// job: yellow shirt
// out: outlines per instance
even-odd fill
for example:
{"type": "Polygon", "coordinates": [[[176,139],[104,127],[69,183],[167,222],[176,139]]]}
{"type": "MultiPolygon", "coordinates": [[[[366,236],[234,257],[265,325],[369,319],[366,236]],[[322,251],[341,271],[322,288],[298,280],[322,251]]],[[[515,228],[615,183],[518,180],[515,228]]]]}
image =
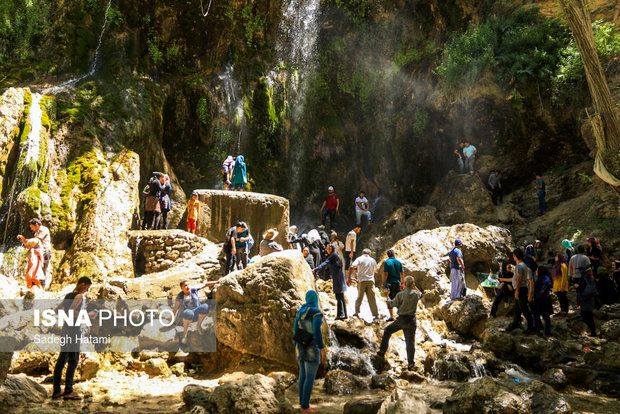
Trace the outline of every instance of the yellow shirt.
{"type": "Polygon", "coordinates": [[[190,199],[187,206],[188,212],[188,219],[197,220],[200,210],[200,201],[198,200],[195,201],[190,199]]]}
{"type": "Polygon", "coordinates": [[[561,269],[561,275],[557,275],[553,280],[553,291],[556,292],[568,291],[568,268],[566,264],[562,264],[561,269]]]}

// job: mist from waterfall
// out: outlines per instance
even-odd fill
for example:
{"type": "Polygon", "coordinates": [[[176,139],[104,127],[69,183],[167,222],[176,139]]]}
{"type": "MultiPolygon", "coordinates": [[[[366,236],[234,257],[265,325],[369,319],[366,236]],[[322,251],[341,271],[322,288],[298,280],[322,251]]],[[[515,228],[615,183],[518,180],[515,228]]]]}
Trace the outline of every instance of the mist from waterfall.
{"type": "Polygon", "coordinates": [[[245,124],[244,101],[240,85],[235,72],[233,65],[229,63],[225,65],[223,71],[218,75],[219,85],[218,92],[220,100],[219,112],[220,116],[224,117],[228,122],[232,134],[233,128],[238,126],[236,149],[237,154],[241,152],[241,140],[245,124]]]}

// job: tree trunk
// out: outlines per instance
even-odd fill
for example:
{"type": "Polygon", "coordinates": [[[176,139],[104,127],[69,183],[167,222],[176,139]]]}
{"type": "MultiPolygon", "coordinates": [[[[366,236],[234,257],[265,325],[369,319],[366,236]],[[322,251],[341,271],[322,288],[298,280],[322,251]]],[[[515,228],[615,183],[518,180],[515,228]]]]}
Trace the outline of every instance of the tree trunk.
{"type": "Polygon", "coordinates": [[[597,52],[590,15],[587,6],[587,0],[563,0],[562,4],[571,30],[582,59],[589,89],[595,111],[601,115],[604,133],[602,137],[597,137],[597,146],[601,152],[609,149],[614,150],[620,149],[620,124],[617,113],[597,52]]]}

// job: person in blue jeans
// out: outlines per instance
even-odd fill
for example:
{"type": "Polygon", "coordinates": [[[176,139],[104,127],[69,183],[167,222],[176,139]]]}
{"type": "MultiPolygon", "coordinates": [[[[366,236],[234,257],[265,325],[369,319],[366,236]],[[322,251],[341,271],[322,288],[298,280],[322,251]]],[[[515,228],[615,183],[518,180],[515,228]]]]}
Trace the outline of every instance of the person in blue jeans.
{"type": "Polygon", "coordinates": [[[313,339],[306,345],[296,342],[296,347],[297,359],[299,363],[299,380],[298,384],[299,394],[299,400],[301,411],[305,412],[310,411],[310,398],[312,391],[315,377],[321,361],[326,361],[324,344],[322,339],[321,328],[323,321],[323,316],[318,306],[318,294],[313,290],[309,290],[306,294],[306,302],[300,309],[296,315],[293,334],[295,335],[298,329],[303,329],[309,332],[313,333],[313,339]]]}
{"type": "Polygon", "coordinates": [[[215,285],[219,283],[219,281],[208,281],[203,286],[196,288],[190,288],[187,279],[180,282],[181,291],[176,298],[172,314],[177,315],[177,310],[182,317],[184,333],[181,341],[182,345],[187,343],[187,338],[189,325],[194,321],[198,321],[198,332],[202,334],[202,323],[208,312],[209,308],[207,304],[201,304],[198,295],[198,291],[206,287],[215,285]]]}
{"type": "Polygon", "coordinates": [[[536,175],[536,184],[534,188],[536,190],[539,202],[540,216],[544,215],[546,211],[546,202],[545,198],[546,194],[546,186],[544,181],[542,178],[542,174],[538,172],[536,175]]]}
{"type": "Polygon", "coordinates": [[[470,144],[469,141],[465,141],[464,144],[463,152],[465,168],[469,173],[473,175],[474,171],[474,165],[477,152],[476,147],[470,144]]]}

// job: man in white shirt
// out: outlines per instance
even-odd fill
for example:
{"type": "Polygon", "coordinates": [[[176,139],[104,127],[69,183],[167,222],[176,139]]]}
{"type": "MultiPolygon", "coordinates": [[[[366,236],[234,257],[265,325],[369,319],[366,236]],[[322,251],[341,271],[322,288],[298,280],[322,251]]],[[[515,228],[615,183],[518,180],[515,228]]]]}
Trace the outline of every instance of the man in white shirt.
{"type": "Polygon", "coordinates": [[[371,252],[370,249],[363,249],[363,255],[357,258],[351,265],[351,275],[348,279],[348,285],[351,285],[351,279],[357,272],[358,278],[358,297],[355,304],[355,314],[352,316],[358,316],[364,296],[366,296],[374,319],[378,319],[378,311],[373,288],[375,284],[375,275],[378,271],[378,267],[375,259],[370,256],[371,252]]]}
{"type": "Polygon", "coordinates": [[[368,222],[369,226],[371,223],[371,213],[369,209],[369,203],[366,197],[364,191],[360,191],[359,195],[355,200],[356,222],[357,225],[361,225],[361,217],[366,215],[368,222]]]}
{"type": "MultiPolygon", "coordinates": [[[[32,218],[29,223],[29,228],[33,231],[34,235],[40,242],[43,249],[43,271],[45,275],[45,281],[44,285],[48,290],[51,283],[51,274],[48,276],[48,268],[51,257],[51,238],[49,229],[45,226],[42,223],[38,218],[32,218]]],[[[27,239],[21,234],[16,237],[21,240],[24,245],[26,245],[27,239]]]]}
{"type": "Polygon", "coordinates": [[[345,240],[345,270],[348,271],[356,249],[356,245],[357,235],[361,230],[361,226],[356,224],[355,228],[348,233],[345,240]]]}

